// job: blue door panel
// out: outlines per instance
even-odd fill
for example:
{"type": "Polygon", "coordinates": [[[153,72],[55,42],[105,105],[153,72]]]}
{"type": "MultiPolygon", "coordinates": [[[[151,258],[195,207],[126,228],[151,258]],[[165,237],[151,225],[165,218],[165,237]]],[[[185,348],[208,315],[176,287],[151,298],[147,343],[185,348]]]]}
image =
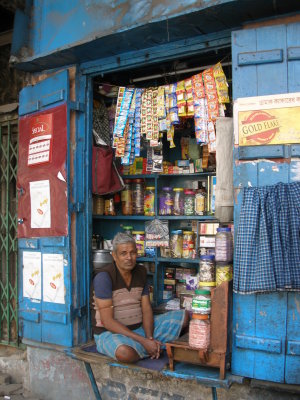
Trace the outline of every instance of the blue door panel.
{"type": "Polygon", "coordinates": [[[292,93],[295,92],[300,92],[300,80],[299,78],[300,70],[300,25],[299,24],[292,24],[287,26],[287,37],[288,59],[288,91],[292,93]]]}
{"type": "MultiPolygon", "coordinates": [[[[279,293],[243,295],[234,294],[233,305],[233,335],[232,368],[233,373],[259,379],[296,384],[300,384],[300,328],[299,324],[300,308],[299,293],[279,293]]],[[[241,97],[247,97],[300,91],[300,23],[286,25],[280,25],[240,31],[232,33],[233,95],[234,99],[241,97]]],[[[258,150],[242,147],[234,149],[234,172],[235,208],[234,212],[235,230],[236,236],[243,194],[243,187],[273,185],[279,182],[287,183],[300,180],[300,162],[297,144],[292,146],[259,146],[258,150]],[[276,158],[283,158],[279,162],[276,158]]]]}
{"type": "Polygon", "coordinates": [[[294,293],[290,292],[288,295],[288,303],[287,326],[287,335],[286,370],[286,383],[293,384],[299,384],[300,370],[300,293],[294,293]]]}
{"type": "Polygon", "coordinates": [[[285,353],[286,319],[286,315],[287,293],[273,293],[271,294],[260,294],[256,295],[257,299],[256,306],[256,314],[255,318],[256,322],[256,337],[261,338],[263,342],[274,341],[274,347],[266,348],[265,351],[255,351],[254,378],[269,380],[284,383],[285,353]]]}
{"type": "Polygon", "coordinates": [[[233,32],[232,37],[232,71],[234,76],[234,80],[233,93],[234,98],[256,96],[257,92],[256,65],[248,65],[243,67],[239,67],[239,56],[242,52],[242,54],[256,51],[256,30],[242,30],[244,31],[233,32]]]}
{"type": "Polygon", "coordinates": [[[258,162],[258,186],[274,185],[279,182],[288,183],[289,181],[289,169],[290,167],[288,163],[280,163],[271,161],[273,162],[258,162]]]}
{"type": "Polygon", "coordinates": [[[68,69],[54,75],[53,76],[42,81],[33,86],[29,86],[24,88],[20,93],[19,98],[19,115],[22,116],[31,113],[43,110],[52,106],[56,106],[68,100],[69,98],[69,84],[68,69]]]}
{"type": "Polygon", "coordinates": [[[258,91],[257,95],[266,95],[282,93],[287,93],[287,76],[286,53],[286,25],[277,25],[274,30],[274,26],[260,28],[256,30],[257,36],[257,51],[266,50],[281,50],[284,56],[283,55],[285,63],[280,60],[274,63],[265,63],[257,66],[257,85],[258,91]]]}
{"type": "MultiPolygon", "coordinates": [[[[71,261],[69,237],[44,237],[35,239],[20,239],[18,243],[19,249],[19,271],[20,283],[19,298],[20,310],[19,314],[20,324],[20,336],[26,339],[69,346],[73,345],[73,325],[71,312],[72,296],[72,284],[71,261]],[[43,254],[63,254],[64,292],[64,304],[57,303],[44,300],[43,293],[43,279],[44,275],[43,254]],[[33,299],[23,296],[23,272],[23,251],[37,251],[41,253],[41,300],[33,299]]],[[[64,70],[40,82],[33,86],[29,86],[23,89],[20,93],[20,99],[19,116],[53,107],[63,103],[69,104],[69,79],[68,70],[64,70]]],[[[69,136],[69,121],[68,123],[68,138],[69,136]]],[[[32,179],[34,180],[34,170],[32,179]]],[[[69,167],[67,171],[69,175],[69,167]]]]}
{"type": "Polygon", "coordinates": [[[300,161],[298,160],[292,160],[290,166],[290,180],[291,182],[295,181],[299,181],[300,179],[300,161]]]}
{"type": "Polygon", "coordinates": [[[234,312],[233,317],[233,348],[239,351],[232,351],[232,372],[235,374],[250,377],[254,377],[254,369],[255,353],[250,349],[248,349],[244,346],[241,348],[237,342],[237,335],[248,336],[255,336],[255,326],[256,304],[256,295],[250,295],[248,296],[236,294],[233,299],[233,308],[234,312]]]}

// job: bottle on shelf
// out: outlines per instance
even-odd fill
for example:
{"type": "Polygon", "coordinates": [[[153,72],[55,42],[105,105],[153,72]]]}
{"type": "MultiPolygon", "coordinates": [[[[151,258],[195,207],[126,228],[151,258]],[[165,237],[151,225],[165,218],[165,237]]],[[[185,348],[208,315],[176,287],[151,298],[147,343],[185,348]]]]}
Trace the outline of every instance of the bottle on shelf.
{"type": "Polygon", "coordinates": [[[173,199],[172,188],[170,187],[163,187],[160,193],[159,198],[159,215],[173,215],[174,203],[173,199]]]}
{"type": "Polygon", "coordinates": [[[177,187],[173,189],[174,194],[173,203],[173,214],[177,216],[184,215],[184,189],[182,188],[177,187]]]}
{"type": "Polygon", "coordinates": [[[138,179],[133,180],[132,185],[133,208],[133,214],[136,215],[144,215],[144,183],[143,179],[138,178],[138,179]]]}
{"type": "Polygon", "coordinates": [[[124,182],[125,187],[122,191],[121,194],[122,210],[122,214],[125,215],[132,215],[133,211],[133,203],[132,188],[130,179],[125,179],[124,182]]]}
{"type": "Polygon", "coordinates": [[[145,188],[144,203],[144,215],[147,216],[154,216],[155,214],[155,187],[153,186],[149,186],[145,188]]]}
{"type": "Polygon", "coordinates": [[[189,189],[185,189],[184,192],[184,215],[189,216],[193,216],[195,213],[195,193],[194,191],[189,189]]]}

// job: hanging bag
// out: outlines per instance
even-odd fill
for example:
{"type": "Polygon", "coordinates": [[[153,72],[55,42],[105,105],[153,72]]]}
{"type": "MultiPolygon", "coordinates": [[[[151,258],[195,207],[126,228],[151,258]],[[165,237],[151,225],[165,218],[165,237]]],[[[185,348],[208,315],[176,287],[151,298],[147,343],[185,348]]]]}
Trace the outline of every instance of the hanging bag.
{"type": "Polygon", "coordinates": [[[113,160],[113,151],[111,147],[107,146],[93,146],[92,153],[92,193],[100,195],[112,194],[122,190],[124,187],[124,183],[121,176],[118,172],[113,160]]]}

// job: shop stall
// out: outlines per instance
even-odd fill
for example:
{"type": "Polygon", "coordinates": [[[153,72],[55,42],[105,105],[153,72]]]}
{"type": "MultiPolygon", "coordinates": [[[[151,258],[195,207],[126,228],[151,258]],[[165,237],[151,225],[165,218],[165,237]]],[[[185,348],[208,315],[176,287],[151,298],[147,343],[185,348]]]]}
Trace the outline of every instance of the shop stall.
{"type": "MultiPolygon", "coordinates": [[[[233,111],[234,100],[241,108],[247,103],[239,98],[294,93],[296,107],[299,88],[297,76],[299,21],[287,20],[231,32],[220,29],[206,37],[199,35],[153,46],[151,51],[142,43],[137,47],[109,50],[111,42],[103,40],[103,55],[98,46],[77,47],[69,57],[66,49],[59,53],[52,64],[50,53],[35,64],[30,58],[19,66],[42,71],[46,61],[58,69],[31,78],[33,82],[20,93],[20,142],[18,183],[19,199],[19,262],[20,274],[19,297],[20,335],[29,348],[59,346],[63,349],[87,344],[93,337],[89,303],[92,272],[109,260],[112,240],[116,232],[124,231],[135,237],[138,253],[137,263],[146,267],[153,309],[157,313],[185,307],[192,316],[190,336],[168,346],[169,363],[176,378],[176,366],[183,361],[200,368],[198,376],[193,369],[189,377],[197,376],[198,382],[214,367],[218,368],[216,376],[209,380],[209,385],[229,386],[232,375],[282,383],[299,384],[299,342],[298,293],[294,290],[242,294],[238,288],[232,295],[232,282],[236,272],[233,258],[234,246],[241,238],[237,232],[245,188],[299,180],[299,137],[284,142],[248,141],[247,133],[239,143],[239,130],[253,122],[247,113],[255,113],[256,109],[242,108],[244,123],[237,118],[238,110],[233,111]],[[75,66],[67,67],[65,58],[76,62],[75,66]]],[[[260,105],[263,115],[269,111],[260,105]]],[[[269,132],[279,127],[270,125],[269,132]]]]}

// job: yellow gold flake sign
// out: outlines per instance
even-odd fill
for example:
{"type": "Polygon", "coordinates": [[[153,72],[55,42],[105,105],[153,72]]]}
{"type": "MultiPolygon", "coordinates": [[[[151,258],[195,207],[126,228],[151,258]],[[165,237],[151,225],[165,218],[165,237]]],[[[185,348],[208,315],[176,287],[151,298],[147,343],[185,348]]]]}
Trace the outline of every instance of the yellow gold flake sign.
{"type": "Polygon", "coordinates": [[[300,93],[257,97],[239,99],[235,102],[234,109],[235,128],[236,144],[243,146],[300,143],[300,93]]]}

